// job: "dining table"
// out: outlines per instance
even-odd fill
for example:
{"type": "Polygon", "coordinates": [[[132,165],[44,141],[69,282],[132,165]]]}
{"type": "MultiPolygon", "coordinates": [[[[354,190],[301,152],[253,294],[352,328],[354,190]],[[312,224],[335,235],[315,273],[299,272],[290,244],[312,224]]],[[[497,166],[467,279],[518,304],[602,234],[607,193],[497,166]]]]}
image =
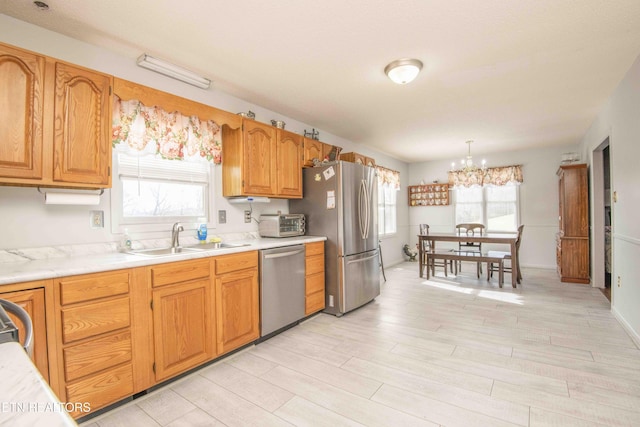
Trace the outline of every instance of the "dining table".
{"type": "Polygon", "coordinates": [[[424,241],[430,242],[430,250],[435,250],[436,242],[467,242],[493,244],[502,244],[510,246],[512,275],[512,286],[516,288],[516,283],[520,283],[520,274],[518,270],[518,255],[516,245],[518,235],[515,233],[489,233],[482,235],[470,235],[454,233],[430,233],[426,234],[418,234],[419,264],[419,275],[423,278],[424,260],[424,241]]]}

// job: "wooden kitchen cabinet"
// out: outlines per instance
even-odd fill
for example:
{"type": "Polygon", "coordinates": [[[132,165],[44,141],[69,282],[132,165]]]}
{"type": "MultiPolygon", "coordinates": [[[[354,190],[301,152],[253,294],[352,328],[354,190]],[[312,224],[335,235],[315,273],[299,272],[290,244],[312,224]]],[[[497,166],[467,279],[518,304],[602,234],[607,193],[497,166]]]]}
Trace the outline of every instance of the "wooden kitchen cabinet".
{"type": "Polygon", "coordinates": [[[589,228],[588,179],[587,164],[575,164],[573,165],[562,165],[557,172],[559,179],[559,230],[556,247],[558,270],[562,282],[568,282],[589,284],[590,280],[589,239],[589,228]]]}
{"type": "Polygon", "coordinates": [[[344,153],[340,154],[340,160],[361,164],[368,166],[376,167],[375,159],[354,152],[344,153]]]}
{"type": "Polygon", "coordinates": [[[111,122],[112,98],[111,94],[112,80],[111,76],[57,61],[55,66],[54,130],[53,149],[53,180],[58,183],[81,183],[90,187],[102,188],[111,186],[111,122]]]}
{"type": "Polygon", "coordinates": [[[313,160],[316,159],[319,161],[323,160],[325,155],[324,152],[324,148],[325,144],[317,140],[312,139],[308,138],[304,138],[303,163],[303,167],[310,167],[314,166],[313,160]]]}
{"type": "MultiPolygon", "coordinates": [[[[33,354],[31,358],[34,363],[46,381],[49,381],[49,367],[47,349],[47,327],[45,309],[45,281],[25,283],[16,286],[12,284],[11,288],[23,288],[20,290],[0,293],[0,299],[4,299],[12,302],[20,306],[28,313],[31,319],[33,328],[33,354]]],[[[23,323],[13,315],[8,314],[19,330],[19,341],[24,344],[25,330],[23,323]]]]}
{"type": "Polygon", "coordinates": [[[217,350],[220,355],[240,347],[257,339],[260,335],[259,323],[260,318],[258,270],[258,251],[253,251],[220,256],[214,259],[216,272],[215,285],[217,338],[217,350]]]}
{"type": "Polygon", "coordinates": [[[309,315],[325,308],[325,280],[324,247],[324,241],[319,242],[307,243],[305,246],[305,315],[309,315]]]}
{"type": "Polygon", "coordinates": [[[279,129],[278,128],[276,138],[277,143],[276,152],[276,173],[277,177],[276,182],[276,194],[290,198],[302,198],[302,175],[301,171],[303,166],[303,136],[279,129]]]}
{"type": "Polygon", "coordinates": [[[0,100],[0,185],[25,185],[49,187],[109,188],[111,184],[111,141],[112,77],[107,75],[0,43],[0,93],[9,94],[0,100]]]}
{"type": "Polygon", "coordinates": [[[223,167],[223,197],[250,196],[261,196],[281,198],[302,198],[302,162],[303,150],[302,137],[266,124],[243,118],[241,129],[232,129],[228,126],[222,126],[222,139],[224,156],[223,167]]]}
{"type": "MultiPolygon", "coordinates": [[[[57,365],[59,383],[56,390],[60,400],[68,402],[89,402],[92,412],[133,394],[134,390],[133,377],[131,327],[132,321],[130,291],[133,285],[133,270],[118,270],[108,272],[66,277],[53,280],[54,288],[56,317],[57,365]]],[[[71,416],[80,417],[88,414],[75,412],[71,416]]]]}
{"type": "Polygon", "coordinates": [[[215,354],[214,346],[215,336],[213,292],[212,278],[209,259],[178,262],[149,267],[153,292],[152,300],[155,366],[155,380],[161,381],[192,368],[212,358],[215,354]]]}
{"type": "Polygon", "coordinates": [[[43,176],[43,125],[44,103],[45,57],[5,45],[0,43],[0,113],[0,182],[10,177],[19,180],[40,180],[43,176]]]}

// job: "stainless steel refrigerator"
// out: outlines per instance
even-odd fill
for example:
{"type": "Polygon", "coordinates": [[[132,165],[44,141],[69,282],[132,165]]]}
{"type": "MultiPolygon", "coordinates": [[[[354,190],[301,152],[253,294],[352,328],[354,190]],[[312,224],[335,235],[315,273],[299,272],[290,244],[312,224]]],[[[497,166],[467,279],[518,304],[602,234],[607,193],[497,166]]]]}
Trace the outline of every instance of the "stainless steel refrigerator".
{"type": "Polygon", "coordinates": [[[377,213],[377,178],[374,168],[350,162],[338,161],[303,170],[303,199],[290,200],[289,208],[291,213],[305,213],[307,234],[326,236],[325,253],[325,312],[339,316],[363,305],[372,300],[380,294],[379,257],[377,213]]]}

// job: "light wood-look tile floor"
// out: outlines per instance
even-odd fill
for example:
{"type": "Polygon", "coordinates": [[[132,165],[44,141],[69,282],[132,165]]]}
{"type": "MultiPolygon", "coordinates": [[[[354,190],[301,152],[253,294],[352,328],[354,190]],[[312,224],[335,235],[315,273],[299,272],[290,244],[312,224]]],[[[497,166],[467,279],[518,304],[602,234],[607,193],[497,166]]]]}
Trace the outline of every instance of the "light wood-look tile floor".
{"type": "Polygon", "coordinates": [[[516,289],[476,279],[472,267],[457,278],[438,276],[429,281],[418,278],[416,263],[405,263],[387,269],[387,280],[377,300],[340,318],[322,313],[278,336],[225,359],[85,423],[86,427],[143,426],[414,426],[640,426],[640,351],[610,312],[610,304],[600,290],[583,285],[560,283],[554,270],[525,269],[523,284],[516,289]]]}

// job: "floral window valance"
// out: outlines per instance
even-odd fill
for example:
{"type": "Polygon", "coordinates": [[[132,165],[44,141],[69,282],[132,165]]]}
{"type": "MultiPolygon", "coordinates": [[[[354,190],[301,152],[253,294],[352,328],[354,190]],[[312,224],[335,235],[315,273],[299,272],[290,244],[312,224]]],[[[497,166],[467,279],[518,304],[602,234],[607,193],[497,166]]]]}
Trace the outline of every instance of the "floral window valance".
{"type": "Polygon", "coordinates": [[[380,166],[376,166],[376,169],[378,177],[378,181],[379,185],[384,186],[388,186],[397,190],[401,189],[400,188],[400,172],[393,170],[380,166]]]}
{"type": "Polygon", "coordinates": [[[469,187],[476,185],[491,185],[500,186],[510,184],[519,184],[523,182],[522,165],[511,166],[488,168],[484,171],[480,169],[469,173],[461,170],[457,171],[450,171],[448,175],[450,185],[469,187]]]}
{"type": "Polygon", "coordinates": [[[184,116],[178,112],[167,112],[157,107],[148,107],[136,100],[123,101],[116,97],[113,114],[112,143],[115,150],[127,152],[134,155],[156,155],[165,159],[193,161],[208,161],[217,164],[221,164],[221,136],[220,127],[212,120],[201,120],[196,116],[184,116]]]}

